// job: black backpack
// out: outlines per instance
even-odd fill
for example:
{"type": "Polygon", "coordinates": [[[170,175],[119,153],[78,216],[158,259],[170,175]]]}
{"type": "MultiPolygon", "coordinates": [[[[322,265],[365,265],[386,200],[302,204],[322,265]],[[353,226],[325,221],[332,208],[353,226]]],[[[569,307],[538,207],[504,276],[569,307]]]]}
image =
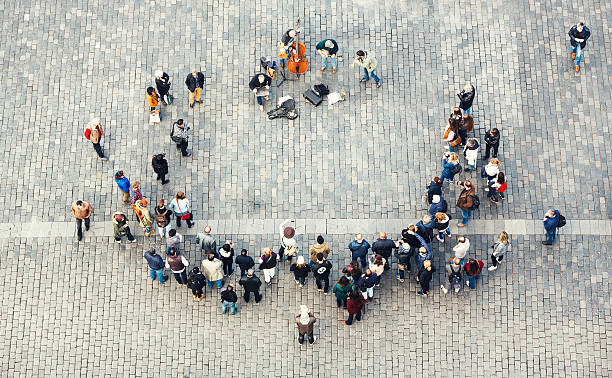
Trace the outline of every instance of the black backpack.
{"type": "Polygon", "coordinates": [[[458,284],[460,288],[461,286],[462,277],[461,270],[461,266],[460,266],[458,271],[454,271],[451,264],[451,272],[449,276],[449,281],[451,285],[452,288],[456,288],[458,284]]]}
{"type": "Polygon", "coordinates": [[[462,168],[460,164],[455,165],[451,170],[451,173],[454,174],[460,173],[462,170],[462,168]]]}
{"type": "Polygon", "coordinates": [[[473,205],[471,206],[470,210],[476,210],[479,208],[480,202],[479,197],[475,194],[473,195],[469,195],[469,196],[472,200],[473,201],[473,205]]]}
{"type": "Polygon", "coordinates": [[[172,126],[172,127],[171,131],[170,136],[173,142],[178,143],[176,144],[182,143],[183,139],[183,138],[174,135],[174,125],[178,124],[177,123],[176,121],[172,126]]]}
{"type": "Polygon", "coordinates": [[[560,213],[559,214],[559,219],[558,223],[556,227],[559,228],[560,228],[566,225],[567,222],[565,217],[560,213]]]}

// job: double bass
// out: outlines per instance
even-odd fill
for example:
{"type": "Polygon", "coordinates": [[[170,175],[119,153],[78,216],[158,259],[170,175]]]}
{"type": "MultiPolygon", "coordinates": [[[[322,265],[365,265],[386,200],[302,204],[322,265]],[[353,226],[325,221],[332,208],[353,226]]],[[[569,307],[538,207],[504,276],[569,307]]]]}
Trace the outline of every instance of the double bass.
{"type": "MultiPolygon", "coordinates": [[[[293,50],[290,58],[287,63],[287,67],[288,71],[299,76],[304,73],[308,70],[308,61],[305,55],[306,53],[306,47],[304,43],[299,41],[299,33],[296,33],[296,40],[292,46],[293,50]]],[[[295,29],[299,29],[300,24],[301,20],[298,17],[297,23],[295,29]]]]}

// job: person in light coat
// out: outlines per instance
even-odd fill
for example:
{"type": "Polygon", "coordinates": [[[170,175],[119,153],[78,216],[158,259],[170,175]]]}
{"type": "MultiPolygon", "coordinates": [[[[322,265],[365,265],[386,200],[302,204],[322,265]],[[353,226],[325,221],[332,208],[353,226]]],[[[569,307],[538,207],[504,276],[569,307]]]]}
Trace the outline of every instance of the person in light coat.
{"type": "Polygon", "coordinates": [[[457,240],[457,244],[453,247],[453,251],[456,257],[460,259],[462,263],[470,247],[470,242],[468,238],[464,236],[458,236],[457,240]]]}
{"type": "Polygon", "coordinates": [[[219,290],[223,287],[223,273],[222,262],[211,254],[209,254],[205,260],[203,260],[202,264],[203,272],[207,279],[209,288],[212,288],[215,283],[219,290]]]}

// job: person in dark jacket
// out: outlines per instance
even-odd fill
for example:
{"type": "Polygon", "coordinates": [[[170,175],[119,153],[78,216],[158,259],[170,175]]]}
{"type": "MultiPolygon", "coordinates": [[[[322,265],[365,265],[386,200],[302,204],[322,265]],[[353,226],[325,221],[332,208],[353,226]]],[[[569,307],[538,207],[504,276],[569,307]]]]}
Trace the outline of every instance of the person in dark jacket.
{"type": "Polygon", "coordinates": [[[298,342],[303,345],[305,336],[308,335],[309,344],[313,344],[317,339],[314,335],[314,329],[313,325],[317,320],[307,306],[301,304],[300,308],[300,312],[296,315],[295,320],[298,330],[298,342]]]}
{"type": "Polygon", "coordinates": [[[248,256],[248,252],[246,249],[242,249],[240,255],[239,255],[235,258],[235,262],[239,267],[241,271],[241,278],[245,276],[248,270],[254,267],[255,263],[252,257],[248,256]]]}
{"type": "Polygon", "coordinates": [[[443,182],[440,178],[436,176],[429,185],[426,186],[427,190],[427,200],[428,204],[432,204],[433,196],[437,195],[441,198],[443,197],[442,192],[443,182]]]}
{"type": "Polygon", "coordinates": [[[157,176],[156,180],[161,180],[162,186],[170,181],[164,178],[168,173],[168,163],[165,158],[165,154],[156,154],[158,155],[153,155],[152,160],[152,165],[153,169],[157,176]]]}
{"type": "Polygon", "coordinates": [[[420,269],[417,275],[418,281],[421,287],[421,291],[418,291],[417,294],[418,295],[426,297],[428,296],[430,289],[430,283],[432,279],[433,274],[436,270],[431,264],[431,260],[425,260],[422,269],[420,269]]]}
{"type": "Polygon", "coordinates": [[[448,209],[448,203],[442,197],[442,196],[437,195],[433,195],[432,200],[432,202],[429,208],[429,215],[433,217],[436,213],[441,212],[446,212],[448,209]]]}
{"type": "Polygon", "coordinates": [[[188,88],[189,92],[189,103],[191,108],[193,108],[195,102],[202,103],[201,99],[201,95],[204,83],[204,76],[202,72],[198,72],[197,70],[193,70],[186,78],[185,83],[188,88]]]}
{"type": "Polygon", "coordinates": [[[232,285],[228,285],[227,288],[221,291],[221,295],[222,309],[221,314],[226,314],[228,306],[230,309],[230,315],[235,315],[236,311],[237,296],[232,285]]]}
{"type": "Polygon", "coordinates": [[[463,188],[457,200],[456,205],[461,210],[462,216],[462,220],[456,225],[459,227],[465,227],[468,223],[474,209],[474,203],[476,188],[469,179],[464,181],[458,181],[457,184],[463,188]]]}
{"type": "Polygon", "coordinates": [[[187,279],[187,285],[192,291],[193,296],[197,301],[201,301],[205,296],[204,290],[203,289],[206,284],[206,278],[200,271],[198,267],[194,267],[190,273],[187,279]]]}
{"type": "Polygon", "coordinates": [[[583,54],[582,50],[586,48],[586,42],[591,34],[590,30],[583,22],[579,22],[578,24],[571,27],[568,33],[570,38],[570,42],[572,47],[572,54],[571,56],[574,61],[575,67],[575,71],[579,73],[580,67],[580,63],[582,59],[583,54]]]}
{"type": "Polygon", "coordinates": [[[230,241],[226,241],[226,243],[220,248],[218,252],[219,258],[223,264],[223,268],[224,276],[231,276],[234,272],[233,268],[234,256],[234,244],[230,241]]]}
{"type": "Polygon", "coordinates": [[[337,59],[338,46],[337,42],[333,39],[324,39],[317,44],[315,48],[321,57],[322,64],[320,70],[323,73],[327,67],[327,65],[329,62],[332,68],[332,73],[336,73],[338,60],[337,59]]]}
{"type": "Polygon", "coordinates": [[[436,223],[434,227],[438,230],[438,234],[436,237],[439,242],[444,243],[445,236],[452,237],[450,229],[450,224],[451,216],[447,214],[442,212],[438,212],[435,217],[436,223]]]}
{"type": "Polygon", "coordinates": [[[261,294],[259,292],[260,286],[262,285],[261,281],[254,273],[253,269],[249,269],[247,272],[246,277],[242,277],[239,281],[239,284],[243,287],[244,291],[243,298],[248,303],[250,299],[250,293],[253,293],[255,297],[255,303],[259,303],[262,298],[261,294]]]}
{"type": "Polygon", "coordinates": [[[459,159],[457,153],[453,152],[446,152],[442,160],[443,171],[439,177],[444,181],[448,181],[448,182],[452,183],[455,175],[457,172],[456,170],[458,166],[460,171],[461,167],[459,163],[459,159]]]}
{"type": "Polygon", "coordinates": [[[560,216],[560,211],[556,210],[549,209],[546,213],[543,221],[547,236],[547,240],[542,242],[542,244],[547,245],[552,245],[556,237],[556,232],[557,226],[559,222],[560,216]]]}
{"type": "Polygon", "coordinates": [[[374,287],[379,281],[378,275],[374,274],[370,269],[366,269],[364,273],[358,282],[357,286],[358,286],[364,298],[369,301],[373,299],[373,291],[374,287]]]}
{"type": "Polygon", "coordinates": [[[329,290],[329,277],[332,267],[332,263],[325,258],[323,253],[318,253],[316,257],[317,261],[311,266],[311,270],[312,270],[318,290],[323,292],[327,294],[329,290]]]}
{"type": "Polygon", "coordinates": [[[459,98],[460,102],[459,108],[461,109],[461,114],[471,114],[471,109],[475,95],[476,91],[473,85],[467,84],[461,92],[457,93],[457,97],[459,98]]]}
{"type": "Polygon", "coordinates": [[[264,98],[266,99],[269,97],[266,95],[264,96],[258,95],[259,90],[264,92],[270,87],[272,78],[262,73],[260,73],[253,76],[249,83],[249,87],[251,91],[255,94],[257,102],[259,106],[262,111],[264,110],[263,102],[264,98]]]}
{"type": "Polygon", "coordinates": [[[152,248],[150,250],[144,253],[144,257],[148,264],[150,271],[150,276],[153,281],[158,278],[160,283],[164,283],[168,278],[168,276],[165,276],[164,273],[165,264],[162,257],[156,253],[156,249],[152,248]]]}
{"type": "Polygon", "coordinates": [[[306,264],[303,256],[298,256],[297,261],[290,266],[290,271],[294,273],[294,278],[296,283],[302,287],[306,286],[306,280],[308,275],[310,271],[310,266],[306,264]]]}
{"type": "Polygon", "coordinates": [[[352,261],[349,266],[345,267],[342,271],[342,273],[346,275],[350,280],[351,282],[351,286],[356,287],[357,284],[363,273],[357,261],[352,261]]]}
{"type": "MultiPolygon", "coordinates": [[[[402,242],[409,244],[409,249],[408,256],[410,257],[415,256],[418,250],[422,247],[426,245],[425,240],[417,234],[417,227],[414,225],[409,225],[408,228],[402,231],[402,242]]],[[[409,273],[411,270],[411,265],[409,259],[404,267],[409,273]]]]}
{"type": "Polygon", "coordinates": [[[435,226],[435,222],[429,214],[426,214],[421,221],[420,219],[415,226],[417,227],[417,233],[427,242],[425,243],[430,243],[433,239],[434,235],[433,231],[435,226]]]}
{"type": "Polygon", "coordinates": [[[387,236],[385,232],[380,232],[378,240],[372,244],[372,251],[377,254],[381,255],[385,260],[384,270],[390,270],[390,259],[394,249],[398,248],[394,241],[387,239],[387,236]]]}
{"type": "Polygon", "coordinates": [[[410,261],[414,254],[413,250],[409,244],[404,241],[395,253],[398,260],[398,273],[396,277],[400,282],[404,282],[405,276],[406,271],[410,272],[411,270],[410,261]]]}
{"type": "Polygon", "coordinates": [[[367,265],[367,255],[370,248],[370,244],[363,238],[361,234],[357,234],[355,240],[350,243],[348,247],[351,252],[352,256],[352,261],[360,260],[362,268],[365,268],[367,265]]]}
{"type": "Polygon", "coordinates": [[[161,70],[156,70],[154,76],[155,74],[155,81],[158,92],[162,102],[162,104],[166,105],[171,102],[170,98],[171,96],[169,93],[170,87],[171,85],[169,75],[161,70]]]}
{"type": "Polygon", "coordinates": [[[471,258],[469,258],[467,263],[463,266],[466,273],[467,277],[466,285],[471,289],[476,289],[476,281],[480,276],[481,273],[484,266],[484,262],[480,260],[476,260],[471,258]]]}
{"type": "Polygon", "coordinates": [[[500,141],[500,133],[497,128],[493,128],[485,133],[485,141],[486,145],[485,150],[485,155],[483,156],[483,160],[488,160],[490,155],[490,151],[492,150],[492,157],[497,158],[500,141]]]}
{"type": "Polygon", "coordinates": [[[360,321],[362,317],[362,309],[366,301],[359,292],[355,290],[355,291],[351,292],[347,301],[348,319],[342,321],[343,324],[349,326],[353,323],[353,319],[360,321]]]}

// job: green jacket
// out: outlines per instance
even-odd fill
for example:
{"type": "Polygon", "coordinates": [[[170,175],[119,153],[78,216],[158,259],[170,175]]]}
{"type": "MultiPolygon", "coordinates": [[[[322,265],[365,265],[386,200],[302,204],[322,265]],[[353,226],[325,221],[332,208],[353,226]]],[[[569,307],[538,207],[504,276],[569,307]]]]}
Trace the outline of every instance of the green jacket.
{"type": "Polygon", "coordinates": [[[350,284],[345,287],[342,287],[339,283],[335,283],[337,284],[333,287],[333,292],[338,299],[343,300],[347,298],[352,289],[352,285],[350,284]]]}
{"type": "Polygon", "coordinates": [[[359,65],[359,66],[364,68],[369,72],[371,72],[375,70],[377,66],[377,59],[372,56],[371,56],[369,52],[365,51],[365,56],[363,60],[362,61],[360,60],[356,57],[353,63],[359,65]]]}
{"type": "Polygon", "coordinates": [[[115,212],[113,215],[113,227],[114,235],[115,237],[119,237],[126,236],[128,231],[129,227],[127,220],[127,218],[124,213],[119,212],[115,212]],[[125,223],[121,224],[120,224],[116,221],[115,216],[117,215],[119,214],[123,215],[126,221],[125,223]]]}

